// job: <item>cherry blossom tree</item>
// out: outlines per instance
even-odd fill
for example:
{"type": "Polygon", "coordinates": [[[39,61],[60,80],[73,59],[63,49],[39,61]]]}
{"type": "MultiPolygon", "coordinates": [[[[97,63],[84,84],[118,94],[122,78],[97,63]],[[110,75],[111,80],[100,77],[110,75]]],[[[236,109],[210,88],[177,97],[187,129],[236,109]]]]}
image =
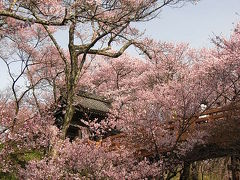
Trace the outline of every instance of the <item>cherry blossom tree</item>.
{"type": "MultiPolygon", "coordinates": [[[[90,87],[99,93],[102,93],[115,99],[114,109],[112,112],[116,118],[117,123],[120,130],[127,135],[128,140],[132,138],[131,142],[125,142],[125,144],[132,144],[131,147],[137,151],[148,150],[144,155],[150,154],[162,159],[162,153],[158,151],[163,149],[170,152],[167,156],[168,160],[165,165],[173,171],[177,171],[180,167],[174,166],[172,170],[168,162],[179,164],[181,165],[184,156],[193,149],[195,145],[201,145],[208,136],[206,132],[197,130],[191,133],[191,137],[186,137],[194,122],[194,118],[199,116],[209,108],[218,107],[227,103],[226,98],[228,102],[232,102],[238,98],[237,89],[239,81],[237,73],[239,67],[237,58],[232,59],[233,53],[228,53],[230,57],[226,56],[226,49],[211,49],[194,50],[183,44],[174,45],[170,43],[158,43],[152,42],[155,49],[148,49],[152,54],[152,59],[145,61],[138,60],[138,64],[133,60],[123,59],[116,61],[107,61],[107,64],[100,65],[100,69],[91,74],[91,82],[86,81],[90,87]],[[184,138],[186,143],[181,142],[184,138]],[[227,60],[231,57],[231,61],[227,60]]],[[[176,173],[172,172],[169,177],[176,173]]]]}
{"type": "Polygon", "coordinates": [[[143,38],[141,32],[132,26],[133,22],[147,21],[153,18],[166,6],[177,6],[188,1],[178,0],[168,0],[164,1],[150,0],[133,1],[129,0],[71,1],[32,1],[1,1],[0,10],[1,58],[7,66],[12,80],[13,99],[0,97],[0,124],[4,127],[0,131],[0,171],[12,173],[23,179],[46,179],[50,178],[59,179],[80,179],[86,178],[99,179],[103,178],[112,179],[127,179],[162,178],[171,179],[181,170],[183,180],[189,175],[186,171],[189,164],[185,158],[188,153],[197,145],[202,145],[209,134],[196,128],[192,131],[194,122],[205,110],[239,100],[240,89],[239,85],[239,24],[229,39],[217,37],[214,41],[216,48],[195,50],[183,43],[178,44],[163,42],[157,42],[147,38],[143,38]],[[120,132],[119,139],[111,137],[96,143],[86,139],[77,139],[71,142],[66,137],[66,133],[74,113],[73,102],[77,89],[83,89],[103,95],[113,100],[112,107],[105,122],[88,122],[96,132],[101,128],[100,132],[116,129],[120,132]],[[54,118],[44,104],[56,103],[62,89],[67,105],[62,129],[57,129],[54,125],[54,118]],[[62,48],[54,33],[62,29],[68,36],[68,50],[62,48]],[[125,51],[132,45],[141,50],[146,56],[137,58],[129,56],[125,51]],[[27,78],[27,88],[22,91],[17,91],[17,84],[20,78],[27,78]],[[21,67],[19,74],[13,72],[11,64],[17,62],[21,67]],[[39,156],[26,160],[24,154],[37,154],[39,156]],[[191,132],[191,137],[185,135],[191,132]],[[50,90],[50,94],[43,92],[50,90]]]}
{"type": "Polygon", "coordinates": [[[188,2],[181,0],[174,0],[160,1],[156,0],[124,1],[87,1],[83,1],[32,1],[28,2],[24,1],[5,1],[1,2],[0,16],[3,23],[0,27],[3,29],[1,34],[8,33],[8,31],[14,31],[22,27],[26,27],[39,25],[44,28],[60,56],[60,60],[63,62],[64,66],[67,106],[63,127],[63,138],[65,136],[73,115],[73,99],[78,82],[84,65],[89,55],[100,55],[115,58],[121,56],[124,51],[131,45],[135,45],[137,47],[142,49],[143,47],[139,41],[139,37],[140,35],[136,29],[131,27],[131,22],[136,22],[149,20],[155,17],[163,7],[181,5],[181,3],[188,2]],[[55,38],[52,32],[53,26],[55,29],[62,28],[68,29],[68,50],[67,55],[62,49],[55,38]],[[120,48],[114,51],[112,47],[117,43],[123,44],[120,48]]]}

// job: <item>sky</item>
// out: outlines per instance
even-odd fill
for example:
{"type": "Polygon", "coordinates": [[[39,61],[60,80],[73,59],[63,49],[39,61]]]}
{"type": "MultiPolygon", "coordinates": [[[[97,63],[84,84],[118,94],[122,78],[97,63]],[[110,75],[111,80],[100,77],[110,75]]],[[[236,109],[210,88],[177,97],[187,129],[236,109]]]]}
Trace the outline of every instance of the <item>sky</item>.
{"type": "MultiPolygon", "coordinates": [[[[188,4],[180,8],[172,8],[168,7],[164,8],[158,17],[154,19],[149,22],[140,23],[135,25],[141,30],[145,31],[145,35],[159,41],[184,42],[189,43],[190,46],[194,48],[208,47],[212,46],[210,39],[214,37],[214,35],[220,35],[228,38],[230,34],[234,27],[240,19],[240,0],[202,0],[195,4],[188,4]]],[[[0,90],[4,89],[9,85],[10,79],[7,75],[6,69],[4,64],[0,59],[0,90]]],[[[62,32],[56,34],[57,41],[62,44],[66,44],[66,40],[67,41],[62,32]]]]}
{"type": "Polygon", "coordinates": [[[210,39],[216,35],[229,36],[231,31],[236,23],[240,20],[240,0],[200,0],[196,5],[188,4],[181,8],[168,8],[164,9],[158,18],[146,23],[142,23],[137,26],[141,29],[146,29],[146,34],[154,39],[157,39],[162,41],[181,42],[187,42],[191,46],[195,48],[207,47],[211,47],[210,39]]]}

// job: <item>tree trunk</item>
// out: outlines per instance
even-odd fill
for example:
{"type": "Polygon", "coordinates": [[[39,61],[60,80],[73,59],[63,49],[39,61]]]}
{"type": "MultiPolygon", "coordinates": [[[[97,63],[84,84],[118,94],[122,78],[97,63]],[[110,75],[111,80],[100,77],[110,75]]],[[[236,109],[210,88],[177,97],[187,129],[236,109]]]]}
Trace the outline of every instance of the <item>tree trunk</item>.
{"type": "Polygon", "coordinates": [[[76,50],[74,44],[74,34],[76,26],[76,22],[74,21],[73,21],[70,26],[69,31],[69,42],[68,46],[70,55],[70,68],[66,67],[65,71],[66,77],[67,90],[66,92],[67,102],[66,113],[64,117],[64,122],[62,132],[62,138],[66,139],[67,131],[68,129],[72,120],[74,114],[74,110],[73,101],[74,103],[75,90],[79,74],[81,70],[81,69],[78,68],[78,58],[76,52],[76,50]]]}
{"type": "Polygon", "coordinates": [[[68,92],[67,96],[67,100],[66,104],[67,103],[65,116],[64,117],[64,121],[62,131],[62,138],[65,139],[67,134],[67,131],[69,127],[73,117],[74,113],[74,108],[73,104],[74,96],[74,89],[70,89],[68,92]]]}

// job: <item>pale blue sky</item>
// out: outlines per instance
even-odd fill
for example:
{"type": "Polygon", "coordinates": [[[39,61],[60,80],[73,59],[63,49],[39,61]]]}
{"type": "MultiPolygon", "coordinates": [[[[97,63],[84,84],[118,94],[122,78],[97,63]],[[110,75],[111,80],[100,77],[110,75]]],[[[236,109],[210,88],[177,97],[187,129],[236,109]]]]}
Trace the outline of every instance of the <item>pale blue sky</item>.
{"type": "MultiPolygon", "coordinates": [[[[146,29],[146,35],[151,37],[157,40],[165,41],[180,42],[184,42],[189,43],[189,45],[195,48],[206,47],[211,47],[210,39],[214,34],[218,35],[229,36],[231,31],[236,23],[240,20],[240,5],[240,0],[202,0],[196,5],[188,4],[181,8],[165,8],[159,16],[159,17],[149,22],[141,23],[136,26],[142,30],[146,29]]],[[[0,90],[5,89],[9,81],[7,75],[5,66],[0,59],[0,90]]],[[[62,33],[58,35],[60,44],[66,42],[66,38],[62,37],[62,33]]]]}
{"type": "Polygon", "coordinates": [[[142,24],[138,26],[142,29],[146,29],[146,34],[152,37],[152,38],[164,41],[187,42],[193,47],[198,48],[204,46],[210,46],[210,39],[214,34],[219,35],[229,36],[230,32],[234,27],[233,23],[237,23],[240,19],[240,15],[235,14],[240,12],[240,0],[202,0],[196,5],[188,4],[181,8],[165,8],[158,18],[146,23],[142,23],[142,24]]]}

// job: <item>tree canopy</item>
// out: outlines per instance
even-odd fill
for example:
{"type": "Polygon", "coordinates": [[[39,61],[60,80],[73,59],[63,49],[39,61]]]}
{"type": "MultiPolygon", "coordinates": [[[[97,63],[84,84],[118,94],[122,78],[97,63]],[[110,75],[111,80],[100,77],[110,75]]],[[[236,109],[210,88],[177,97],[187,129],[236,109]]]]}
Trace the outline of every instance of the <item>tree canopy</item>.
{"type": "MultiPolygon", "coordinates": [[[[238,107],[240,91],[239,46],[240,26],[237,25],[230,38],[218,37],[213,37],[214,48],[208,49],[194,49],[183,43],[159,42],[144,36],[142,32],[132,26],[134,22],[148,21],[156,17],[165,6],[180,7],[185,3],[196,1],[184,0],[78,0],[73,1],[59,0],[0,1],[0,58],[5,64],[12,82],[10,91],[2,92],[0,98],[0,177],[4,177],[23,179],[162,179],[171,179],[180,171],[183,179],[187,158],[195,147],[203,147],[220,133],[210,130],[222,127],[230,127],[237,132],[239,120],[238,114],[233,110],[229,111],[224,107],[238,107]],[[79,118],[78,121],[83,123],[95,135],[99,136],[101,140],[95,141],[93,136],[81,139],[77,138],[71,141],[67,137],[67,132],[76,111],[76,99],[78,91],[83,91],[105,97],[112,105],[105,120],[85,118],[79,118]],[[208,123],[207,113],[217,109],[221,113],[228,111],[228,115],[219,115],[220,123],[208,123]],[[68,48],[64,49],[59,43],[55,35],[60,30],[64,30],[68,36],[64,37],[68,43],[68,48]],[[125,52],[130,46],[134,46],[142,52],[143,56],[134,58],[125,52]],[[53,111],[57,108],[61,108],[62,118],[61,126],[56,127],[56,118],[53,111]],[[121,132],[115,136],[104,139],[104,134],[113,130],[121,132]],[[197,121],[203,123],[204,128],[193,127],[197,121]],[[64,104],[61,103],[60,98],[64,98],[64,104]],[[18,85],[23,79],[25,84],[18,85]]],[[[231,138],[235,149],[231,153],[239,153],[239,148],[234,145],[240,142],[235,138],[231,138]]]]}

